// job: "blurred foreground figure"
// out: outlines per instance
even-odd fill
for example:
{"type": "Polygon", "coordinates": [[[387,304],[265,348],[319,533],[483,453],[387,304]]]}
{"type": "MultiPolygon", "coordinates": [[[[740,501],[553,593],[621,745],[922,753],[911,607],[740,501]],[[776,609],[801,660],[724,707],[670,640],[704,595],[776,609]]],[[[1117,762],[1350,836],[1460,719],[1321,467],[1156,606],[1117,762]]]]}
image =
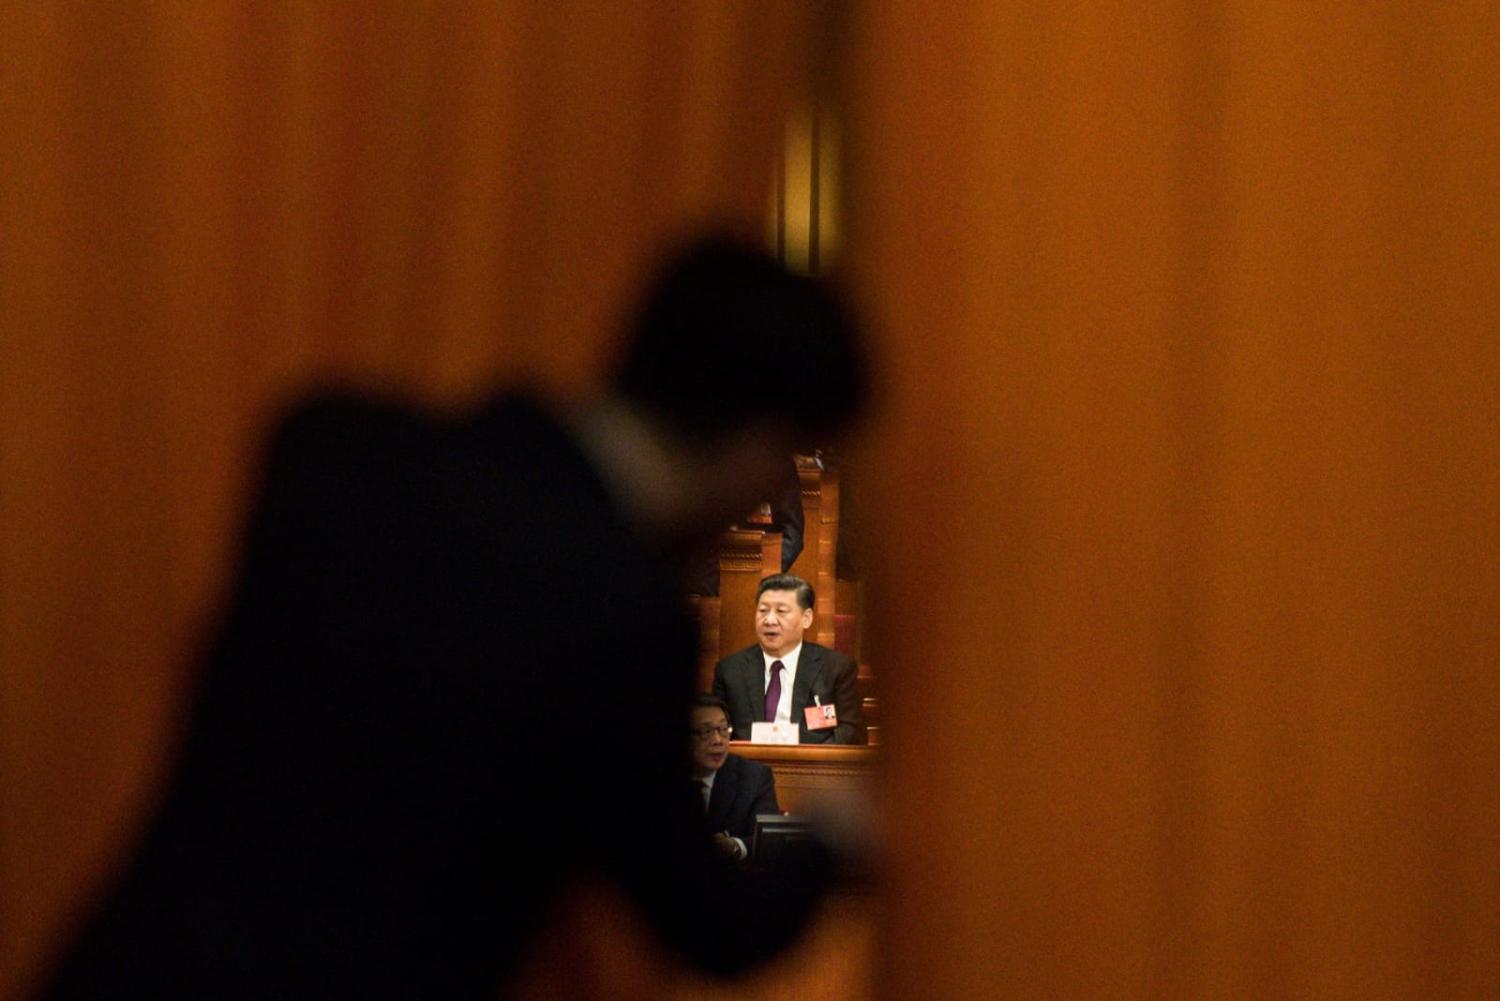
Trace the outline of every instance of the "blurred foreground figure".
{"type": "Polygon", "coordinates": [[[818,891],[809,870],[752,880],[703,839],[701,811],[681,793],[690,762],[683,740],[697,641],[692,621],[673,599],[673,576],[710,536],[764,493],[801,441],[839,431],[862,405],[865,374],[847,315],[824,288],[729,240],[704,239],[673,259],[646,297],[606,398],[566,420],[517,395],[456,421],[357,398],[323,398],[300,407],[276,433],[226,617],[202,667],[188,731],[161,806],[127,865],[56,968],[47,996],[189,998],[494,997],[551,900],[573,879],[603,874],[620,885],[666,940],[703,968],[729,972],[772,953],[794,935],[818,891]],[[601,760],[602,740],[619,741],[629,752],[601,760]]]}

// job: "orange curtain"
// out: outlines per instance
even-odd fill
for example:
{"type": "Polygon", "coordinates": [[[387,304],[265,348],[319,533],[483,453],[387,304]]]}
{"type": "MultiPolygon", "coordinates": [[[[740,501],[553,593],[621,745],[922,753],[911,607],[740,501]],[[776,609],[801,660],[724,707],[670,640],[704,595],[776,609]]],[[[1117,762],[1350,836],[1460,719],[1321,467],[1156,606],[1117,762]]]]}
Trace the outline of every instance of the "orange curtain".
{"type": "MultiPolygon", "coordinates": [[[[858,6],[854,28],[848,254],[874,306],[888,378],[885,414],[867,476],[876,563],[869,572],[890,796],[890,907],[879,987],[889,998],[1083,996],[1492,996],[1500,990],[1500,463],[1500,357],[1497,13],[1489,6],[1105,4],[960,6],[885,0],[858,6]]],[[[590,386],[623,291],[660,238],[709,216],[761,229],[767,177],[806,16],[802,4],[223,4],[0,6],[0,713],[0,994],[14,992],[127,827],[150,779],[187,653],[221,582],[255,430],[291,388],[313,378],[360,378],[446,402],[522,375],[565,395],[590,386]]]]}
{"type": "Polygon", "coordinates": [[[890,779],[892,886],[880,995],[890,998],[1183,997],[1493,997],[1500,993],[1500,273],[1500,8],[1490,5],[1104,3],[957,5],[882,0],[860,8],[850,255],[881,319],[889,398],[870,483],[883,549],[869,576],[890,779]]]}
{"type": "Polygon", "coordinates": [[[20,983],[87,884],[102,870],[148,788],[188,655],[223,581],[257,430],[289,392],[311,380],[356,379],[436,401],[462,401],[505,377],[528,379],[563,397],[590,386],[629,287],[661,241],[708,219],[763,233],[773,158],[800,70],[806,15],[798,3],[640,5],[631,3],[187,3],[5,5],[0,14],[0,143],[0,582],[0,795],[4,796],[0,843],[0,996],[20,983]]]}

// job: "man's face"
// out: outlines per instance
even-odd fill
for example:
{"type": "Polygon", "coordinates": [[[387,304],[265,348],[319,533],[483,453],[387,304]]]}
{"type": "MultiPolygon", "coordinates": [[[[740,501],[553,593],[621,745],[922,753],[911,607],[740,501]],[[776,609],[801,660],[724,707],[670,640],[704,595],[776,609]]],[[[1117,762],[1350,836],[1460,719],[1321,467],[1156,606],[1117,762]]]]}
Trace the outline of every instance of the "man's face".
{"type": "Polygon", "coordinates": [[[692,743],[692,756],[695,775],[703,776],[716,771],[722,767],[729,750],[729,731],[728,722],[724,712],[716,707],[702,707],[693,709],[691,717],[692,743]]]}
{"type": "Polygon", "coordinates": [[[813,610],[799,607],[795,590],[767,590],[761,594],[756,611],[756,632],[762,649],[773,657],[780,657],[795,648],[802,640],[803,634],[813,621],[813,610]]]}

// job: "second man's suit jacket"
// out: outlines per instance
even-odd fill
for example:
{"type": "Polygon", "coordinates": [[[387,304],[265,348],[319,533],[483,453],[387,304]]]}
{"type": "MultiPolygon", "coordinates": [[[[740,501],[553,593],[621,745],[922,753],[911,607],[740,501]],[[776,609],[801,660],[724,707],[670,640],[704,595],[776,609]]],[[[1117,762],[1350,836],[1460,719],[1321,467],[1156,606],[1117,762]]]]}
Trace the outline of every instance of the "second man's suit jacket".
{"type": "Polygon", "coordinates": [[[749,847],[758,814],[779,813],[772,770],[761,763],[730,754],[717,773],[710,795],[704,823],[705,832],[711,835],[722,831],[739,838],[749,847]]]}
{"type": "MultiPolygon", "coordinates": [[[[866,739],[857,684],[857,666],[848,656],[815,643],[803,641],[791,698],[791,717],[798,724],[800,743],[864,744],[866,739]],[[803,709],[816,704],[815,696],[825,705],[831,703],[837,707],[838,726],[832,729],[808,730],[803,709]]],[[[752,722],[764,721],[765,664],[760,646],[754,645],[722,659],[715,667],[713,694],[727,704],[735,740],[749,740],[752,722]]]]}

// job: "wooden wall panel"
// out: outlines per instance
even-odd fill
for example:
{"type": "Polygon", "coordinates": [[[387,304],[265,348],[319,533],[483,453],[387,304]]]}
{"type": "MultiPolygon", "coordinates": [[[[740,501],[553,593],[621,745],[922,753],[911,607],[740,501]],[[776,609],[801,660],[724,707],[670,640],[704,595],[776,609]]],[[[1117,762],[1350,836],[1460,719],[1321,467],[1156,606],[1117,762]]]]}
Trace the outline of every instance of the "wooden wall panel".
{"type": "Polygon", "coordinates": [[[788,571],[811,584],[815,592],[815,616],[808,639],[830,648],[834,646],[835,615],[837,608],[836,560],[839,535],[839,498],[837,473],[814,466],[799,466],[798,473],[801,484],[804,522],[803,548],[788,571]]]}
{"type": "Polygon", "coordinates": [[[869,808],[878,764],[878,753],[871,747],[820,745],[756,745],[735,741],[731,746],[731,753],[766,764],[774,773],[778,804],[782,813],[809,815],[821,810],[856,807],[863,811],[869,808]]]}
{"type": "MultiPolygon", "coordinates": [[[[810,579],[816,589],[815,618],[812,628],[815,642],[830,648],[835,647],[836,614],[838,609],[836,566],[839,538],[839,514],[840,508],[839,479],[836,471],[824,470],[821,477],[816,529],[818,535],[816,577],[810,579]]],[[[810,533],[814,530],[810,524],[804,531],[810,533]]]]}
{"type": "Polygon", "coordinates": [[[731,529],[721,535],[719,553],[719,584],[718,655],[720,659],[757,643],[756,624],[756,590],[761,579],[780,569],[780,533],[768,533],[758,529],[731,529]]]}

